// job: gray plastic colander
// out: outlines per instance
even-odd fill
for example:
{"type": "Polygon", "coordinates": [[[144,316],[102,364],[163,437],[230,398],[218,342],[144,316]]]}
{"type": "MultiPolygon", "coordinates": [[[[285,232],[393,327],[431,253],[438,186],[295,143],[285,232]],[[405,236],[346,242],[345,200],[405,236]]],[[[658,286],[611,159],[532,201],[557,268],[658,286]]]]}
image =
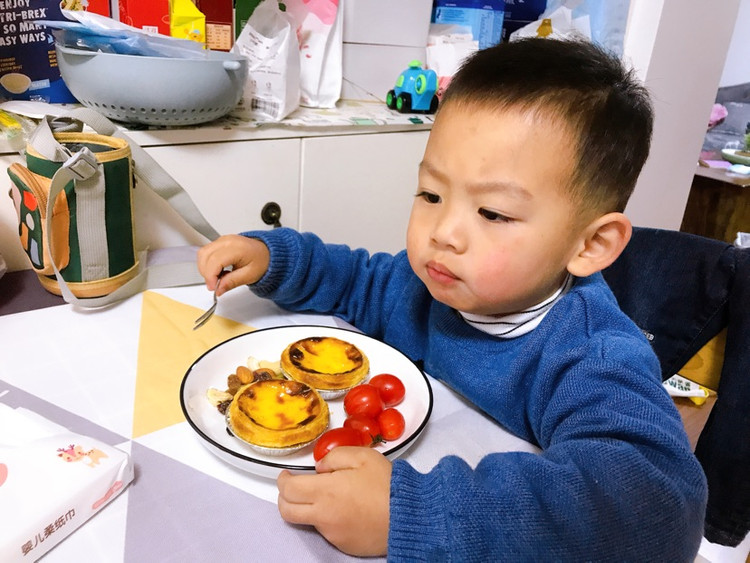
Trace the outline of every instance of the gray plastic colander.
{"type": "Polygon", "coordinates": [[[232,111],[241,99],[248,71],[245,58],[235,54],[216,51],[204,51],[205,58],[196,59],[140,56],[87,51],[56,44],[58,63],[62,79],[81,104],[97,111],[114,120],[130,123],[171,126],[190,125],[209,122],[232,111]]]}

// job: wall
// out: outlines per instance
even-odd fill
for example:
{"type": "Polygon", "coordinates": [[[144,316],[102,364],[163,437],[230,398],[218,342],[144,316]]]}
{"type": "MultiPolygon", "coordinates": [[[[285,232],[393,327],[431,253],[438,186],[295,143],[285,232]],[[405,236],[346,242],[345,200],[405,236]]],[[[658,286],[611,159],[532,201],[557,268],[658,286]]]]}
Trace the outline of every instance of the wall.
{"type": "Polygon", "coordinates": [[[717,2],[702,0],[631,0],[631,10],[624,48],[624,59],[632,64],[653,95],[656,118],[651,152],[626,211],[635,225],[674,229],[679,229],[706,129],[740,6],[740,0],[724,0],[717,2]]]}
{"type": "Polygon", "coordinates": [[[747,56],[750,51],[750,0],[740,0],[740,5],[724,67],[720,80],[719,87],[732,86],[745,83],[750,82],[750,57],[747,56]]]}

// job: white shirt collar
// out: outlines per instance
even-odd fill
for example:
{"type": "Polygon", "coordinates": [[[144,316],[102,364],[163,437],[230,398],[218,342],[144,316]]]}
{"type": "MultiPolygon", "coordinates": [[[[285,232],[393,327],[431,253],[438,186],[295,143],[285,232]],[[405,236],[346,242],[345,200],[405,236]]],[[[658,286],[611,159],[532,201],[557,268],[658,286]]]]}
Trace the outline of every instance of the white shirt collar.
{"type": "Polygon", "coordinates": [[[464,320],[473,327],[497,337],[507,339],[527,334],[537,327],[549,311],[560,298],[568,292],[573,283],[573,277],[569,273],[561,286],[553,295],[536,305],[519,312],[501,316],[492,316],[472,314],[459,311],[464,320]]]}

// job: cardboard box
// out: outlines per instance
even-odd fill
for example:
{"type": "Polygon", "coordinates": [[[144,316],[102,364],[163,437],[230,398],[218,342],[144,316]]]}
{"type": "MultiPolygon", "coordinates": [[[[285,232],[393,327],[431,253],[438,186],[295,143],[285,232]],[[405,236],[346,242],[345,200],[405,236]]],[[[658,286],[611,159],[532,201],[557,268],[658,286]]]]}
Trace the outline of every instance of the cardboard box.
{"type": "Polygon", "coordinates": [[[525,21],[529,22],[537,20],[538,16],[546,9],[547,0],[504,0],[505,5],[504,8],[505,18],[514,21],[525,21]]]}
{"type": "Polygon", "coordinates": [[[483,49],[502,42],[503,21],[505,13],[505,0],[483,0],[479,3],[475,0],[436,0],[431,22],[439,24],[452,24],[470,28],[473,34],[473,38],[479,42],[479,48],[483,49]]]}
{"type": "Polygon", "coordinates": [[[0,560],[6,563],[36,561],[87,521],[121,493],[133,479],[133,466],[128,453],[92,438],[71,432],[26,409],[0,404],[0,531],[0,560]]]}
{"type": "MultiPolygon", "coordinates": [[[[419,47],[425,47],[429,29],[432,0],[347,0],[342,3],[344,11],[343,38],[344,43],[355,43],[419,47]]],[[[408,66],[409,61],[405,61],[404,69],[408,66]]]]}
{"type": "Polygon", "coordinates": [[[505,10],[502,27],[502,41],[508,41],[510,34],[532,22],[537,20],[546,8],[547,0],[505,0],[505,10]]]}
{"type": "Polygon", "coordinates": [[[169,5],[170,10],[169,15],[170,35],[175,38],[191,40],[201,44],[205,47],[206,37],[206,20],[205,16],[196,6],[192,0],[170,0],[169,5]]]}
{"type": "Polygon", "coordinates": [[[388,91],[393,88],[401,72],[408,68],[409,64],[412,60],[418,60],[424,64],[426,50],[425,46],[419,47],[384,45],[372,45],[352,43],[343,43],[343,81],[341,98],[347,99],[373,101],[380,100],[384,101],[388,91]]]}
{"type": "Polygon", "coordinates": [[[38,19],[63,20],[59,0],[45,0],[31,3],[25,2],[0,2],[0,99],[13,99],[42,101],[54,103],[67,103],[76,101],[62,80],[57,63],[53,37],[48,29],[33,22],[38,19]]]}
{"type": "Polygon", "coordinates": [[[234,37],[237,38],[246,24],[255,8],[260,4],[261,0],[235,0],[234,5],[234,37]]]}
{"type": "Polygon", "coordinates": [[[169,0],[118,0],[118,19],[123,23],[149,32],[158,33],[169,36],[170,35],[169,6],[169,0]]]}
{"type": "Polygon", "coordinates": [[[109,17],[111,17],[110,0],[62,0],[59,4],[62,9],[83,11],[87,11],[109,17]]]}
{"type": "Polygon", "coordinates": [[[234,43],[233,24],[233,0],[197,0],[196,4],[199,10],[205,15],[206,35],[206,47],[212,50],[230,51],[234,43]]]}

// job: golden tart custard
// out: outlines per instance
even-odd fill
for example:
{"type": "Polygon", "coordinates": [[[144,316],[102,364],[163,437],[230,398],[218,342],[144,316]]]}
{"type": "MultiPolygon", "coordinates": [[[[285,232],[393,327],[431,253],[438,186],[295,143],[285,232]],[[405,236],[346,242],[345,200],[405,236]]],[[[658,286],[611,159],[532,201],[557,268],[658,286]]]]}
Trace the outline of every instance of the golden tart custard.
{"type": "Polygon", "coordinates": [[[227,421],[229,428],[236,436],[265,453],[274,454],[290,453],[316,439],[327,429],[329,422],[329,408],[318,392],[302,382],[289,380],[267,379],[244,385],[236,392],[227,411],[227,421]]]}
{"type": "Polygon", "coordinates": [[[342,395],[345,391],[361,382],[369,372],[369,360],[361,350],[352,344],[333,337],[309,337],[290,344],[281,355],[280,364],[282,371],[291,378],[304,383],[320,391],[323,397],[332,398],[342,395]]]}

